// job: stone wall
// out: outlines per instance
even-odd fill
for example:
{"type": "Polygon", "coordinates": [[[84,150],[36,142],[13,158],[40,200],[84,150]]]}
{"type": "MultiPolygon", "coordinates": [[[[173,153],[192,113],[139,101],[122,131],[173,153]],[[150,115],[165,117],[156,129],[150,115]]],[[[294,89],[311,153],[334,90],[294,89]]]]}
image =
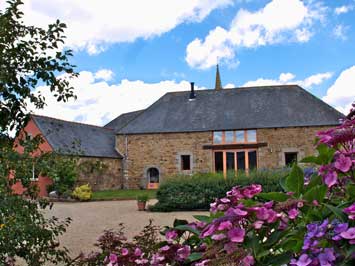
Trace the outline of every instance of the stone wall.
{"type": "MultiPolygon", "coordinates": [[[[160,182],[166,177],[181,173],[188,174],[195,172],[208,172],[212,171],[212,152],[209,150],[204,150],[203,145],[212,143],[212,132],[197,132],[195,133],[176,133],[127,135],[127,143],[128,159],[126,160],[127,166],[127,176],[129,177],[127,181],[127,187],[136,188],[145,185],[146,175],[146,171],[151,167],[156,167],[160,172],[160,182]],[[180,161],[181,155],[191,155],[191,171],[181,172],[180,161]]],[[[116,139],[116,147],[123,155],[126,151],[125,142],[125,136],[119,134],[116,139]]]]}
{"type": "Polygon", "coordinates": [[[319,131],[328,129],[330,127],[296,127],[292,128],[285,128],[263,129],[257,129],[257,142],[265,142],[269,145],[258,149],[258,168],[276,168],[285,166],[285,152],[298,152],[298,160],[311,155],[314,155],[316,151],[314,144],[316,133],[319,131]]]}
{"type": "MultiPolygon", "coordinates": [[[[197,132],[195,133],[176,133],[127,135],[127,144],[128,158],[126,161],[125,185],[129,188],[143,186],[142,180],[146,180],[146,172],[149,167],[156,167],[160,172],[160,181],[166,177],[181,173],[180,168],[180,155],[189,154],[192,159],[192,171],[184,172],[187,174],[194,172],[208,172],[213,171],[213,151],[203,149],[203,145],[211,145],[213,136],[212,132],[197,132]]],[[[284,152],[297,152],[299,160],[306,156],[315,154],[314,141],[317,132],[330,127],[295,127],[293,128],[257,129],[257,139],[258,143],[267,143],[266,147],[258,148],[258,168],[277,168],[285,166],[284,152]]],[[[116,148],[124,155],[126,151],[126,141],[123,135],[116,136],[116,148]]]]}
{"type": "Polygon", "coordinates": [[[123,185],[122,160],[120,159],[106,158],[84,157],[79,158],[80,172],[77,182],[77,185],[81,185],[89,183],[94,191],[102,190],[115,189],[121,189],[123,185]]]}

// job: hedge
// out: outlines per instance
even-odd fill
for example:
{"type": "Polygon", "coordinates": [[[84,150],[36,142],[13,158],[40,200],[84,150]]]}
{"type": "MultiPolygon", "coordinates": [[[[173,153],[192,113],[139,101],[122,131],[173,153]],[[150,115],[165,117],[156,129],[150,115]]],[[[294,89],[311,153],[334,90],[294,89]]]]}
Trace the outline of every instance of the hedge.
{"type": "Polygon", "coordinates": [[[282,191],[282,188],[280,184],[280,179],[288,174],[289,170],[287,169],[283,169],[279,170],[262,170],[252,171],[247,176],[245,172],[232,173],[228,173],[227,178],[224,178],[223,174],[217,173],[200,174],[195,174],[191,176],[185,176],[181,175],[168,178],[162,183],[156,194],[158,202],[154,206],[150,206],[150,211],[159,211],[163,212],[189,210],[208,210],[210,203],[216,199],[224,196],[226,192],[234,186],[240,185],[243,186],[254,183],[257,184],[262,184],[264,192],[278,191],[282,191]]]}

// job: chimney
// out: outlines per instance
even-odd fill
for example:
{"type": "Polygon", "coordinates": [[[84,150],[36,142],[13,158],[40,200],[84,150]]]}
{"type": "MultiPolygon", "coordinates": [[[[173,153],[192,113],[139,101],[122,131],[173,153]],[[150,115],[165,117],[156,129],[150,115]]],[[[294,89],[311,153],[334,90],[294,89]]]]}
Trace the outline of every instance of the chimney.
{"type": "Polygon", "coordinates": [[[189,98],[190,101],[195,100],[196,96],[194,89],[194,82],[190,82],[191,86],[191,90],[189,98]]]}

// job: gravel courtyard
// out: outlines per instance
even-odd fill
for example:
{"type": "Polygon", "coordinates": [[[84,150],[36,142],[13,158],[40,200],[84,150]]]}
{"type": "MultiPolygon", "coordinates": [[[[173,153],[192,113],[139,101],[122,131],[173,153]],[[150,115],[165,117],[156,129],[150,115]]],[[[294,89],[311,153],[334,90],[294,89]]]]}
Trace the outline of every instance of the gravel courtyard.
{"type": "Polygon", "coordinates": [[[65,234],[60,239],[61,245],[66,246],[70,251],[73,257],[77,256],[81,251],[88,252],[94,249],[93,245],[100,234],[106,229],[115,229],[120,222],[124,223],[126,228],[126,235],[129,238],[140,232],[143,227],[148,224],[149,219],[153,219],[155,225],[172,225],[175,218],[193,220],[193,215],[200,214],[206,214],[206,212],[178,212],[164,213],[142,212],[137,211],[136,200],[128,201],[104,201],[96,202],[74,203],[54,203],[52,210],[47,211],[45,215],[61,218],[71,217],[73,220],[65,234]]]}

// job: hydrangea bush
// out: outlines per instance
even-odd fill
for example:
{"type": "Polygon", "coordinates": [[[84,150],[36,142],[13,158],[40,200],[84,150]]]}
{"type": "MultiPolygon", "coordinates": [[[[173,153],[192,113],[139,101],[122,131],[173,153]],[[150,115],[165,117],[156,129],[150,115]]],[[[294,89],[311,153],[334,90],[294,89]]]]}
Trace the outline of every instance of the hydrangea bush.
{"type": "Polygon", "coordinates": [[[285,265],[308,266],[355,265],[355,109],[338,127],[318,133],[317,145],[318,155],[306,158],[303,163],[312,164],[316,171],[305,173],[299,166],[294,165],[290,174],[282,182],[283,192],[275,192],[263,193],[262,185],[256,184],[244,187],[237,186],[226,193],[225,197],[218,199],[211,203],[209,216],[195,216],[196,221],[191,223],[177,219],[172,227],[163,230],[164,241],[152,241],[149,252],[143,250],[144,246],[121,241],[118,250],[117,245],[96,254],[96,258],[101,257],[100,263],[111,266],[136,265],[148,266],[181,265],[203,266],[208,265],[230,265],[247,266],[258,265],[269,266],[285,265]]]}

